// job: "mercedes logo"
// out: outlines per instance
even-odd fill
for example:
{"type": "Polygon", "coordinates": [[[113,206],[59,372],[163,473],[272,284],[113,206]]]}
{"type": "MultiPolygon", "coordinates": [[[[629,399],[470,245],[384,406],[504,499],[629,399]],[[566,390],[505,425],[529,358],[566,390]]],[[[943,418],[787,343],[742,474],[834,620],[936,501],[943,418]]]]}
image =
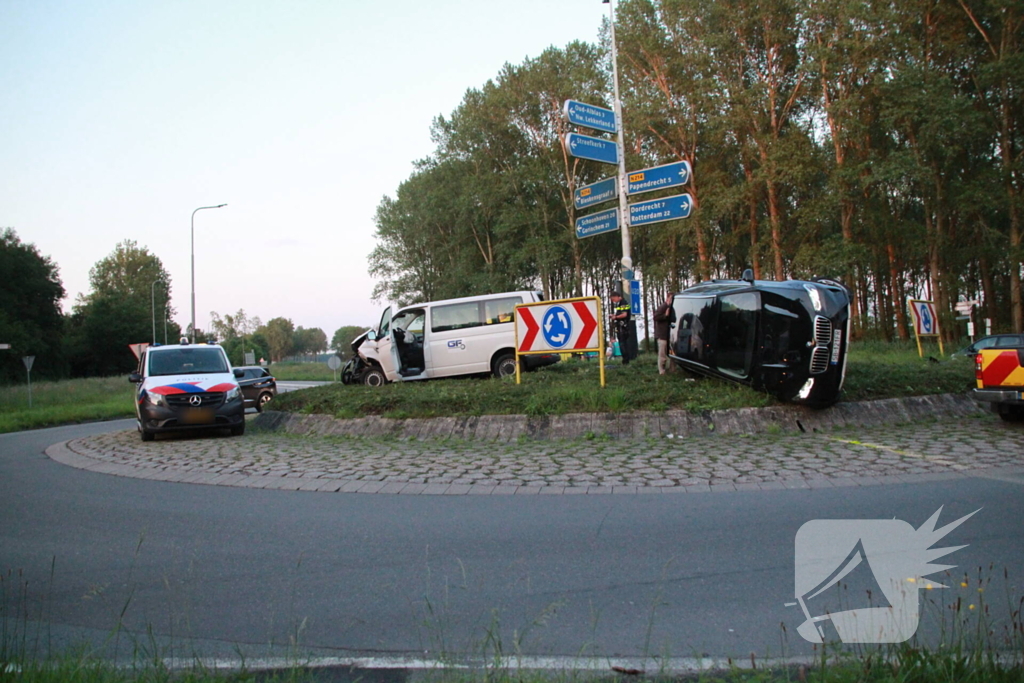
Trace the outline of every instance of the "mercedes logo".
{"type": "Polygon", "coordinates": [[[189,404],[194,407],[199,407],[202,403],[202,397],[199,395],[194,395],[189,398],[189,404]]]}

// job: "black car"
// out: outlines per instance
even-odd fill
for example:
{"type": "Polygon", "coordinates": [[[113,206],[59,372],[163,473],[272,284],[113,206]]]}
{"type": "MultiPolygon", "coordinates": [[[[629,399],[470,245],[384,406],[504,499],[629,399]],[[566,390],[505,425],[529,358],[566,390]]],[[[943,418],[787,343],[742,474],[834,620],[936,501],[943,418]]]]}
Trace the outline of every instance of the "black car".
{"type": "Polygon", "coordinates": [[[256,366],[248,366],[235,369],[243,371],[243,375],[238,381],[242,394],[245,407],[255,407],[258,412],[262,412],[264,406],[277,395],[276,381],[267,368],[256,366]]]}
{"type": "Polygon", "coordinates": [[[973,360],[976,355],[981,349],[997,348],[1019,348],[1024,347],[1024,335],[1020,334],[1001,334],[984,337],[977,340],[968,346],[952,354],[951,357],[966,357],[973,360]]]}
{"type": "Polygon", "coordinates": [[[676,320],[670,336],[670,355],[677,365],[694,373],[736,382],[771,394],[783,400],[817,407],[829,406],[838,400],[844,379],[849,332],[849,293],[840,283],[830,280],[800,281],[755,281],[749,269],[741,280],[716,280],[699,284],[676,295],[673,304],[676,320]]]}

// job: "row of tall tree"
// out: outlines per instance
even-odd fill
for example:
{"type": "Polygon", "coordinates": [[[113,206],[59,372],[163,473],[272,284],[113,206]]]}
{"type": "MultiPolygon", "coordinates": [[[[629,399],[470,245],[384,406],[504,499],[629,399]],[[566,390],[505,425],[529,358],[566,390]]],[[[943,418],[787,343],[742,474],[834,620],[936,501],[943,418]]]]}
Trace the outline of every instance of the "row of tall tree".
{"type": "MultiPolygon", "coordinates": [[[[978,299],[996,329],[1023,330],[1021,217],[1024,186],[1024,58],[1021,48],[1024,4],[1011,0],[621,0],[615,22],[629,170],[680,160],[692,162],[695,211],[690,219],[633,229],[633,259],[651,299],[709,277],[736,277],[747,266],[761,279],[833,275],[852,289],[856,333],[889,338],[908,335],[907,297],[935,299],[948,336],[959,333],[951,309],[957,300],[978,299]]],[[[571,158],[564,145],[563,101],[570,98],[611,107],[608,26],[596,43],[576,42],[504,68],[493,80],[468,91],[451,115],[436,118],[432,131],[436,149],[376,212],[377,242],[369,272],[380,280],[374,295],[402,302],[537,286],[550,297],[606,292],[617,278],[621,248],[617,233],[577,240],[572,195],[575,188],[613,174],[614,167],[571,158]]]]}
{"type": "MultiPolygon", "coordinates": [[[[0,237],[0,329],[0,342],[11,346],[0,351],[0,383],[25,381],[25,369],[21,358],[34,355],[33,377],[51,379],[128,374],[137,364],[128,344],[151,341],[176,343],[182,335],[181,327],[172,320],[176,309],[170,305],[171,279],[158,256],[129,239],[117,244],[113,252],[96,263],[89,273],[90,292],[77,298],[69,315],[62,313],[61,302],[65,294],[57,265],[34,245],[22,242],[14,230],[4,229],[0,237]]],[[[232,315],[211,314],[213,337],[222,342],[233,364],[243,365],[245,351],[256,351],[256,359],[279,360],[290,355],[314,355],[327,349],[326,333],[319,329],[296,328],[290,320],[279,316],[265,323],[241,310],[232,315]]],[[[196,339],[205,339],[209,334],[197,329],[196,339]]]]}

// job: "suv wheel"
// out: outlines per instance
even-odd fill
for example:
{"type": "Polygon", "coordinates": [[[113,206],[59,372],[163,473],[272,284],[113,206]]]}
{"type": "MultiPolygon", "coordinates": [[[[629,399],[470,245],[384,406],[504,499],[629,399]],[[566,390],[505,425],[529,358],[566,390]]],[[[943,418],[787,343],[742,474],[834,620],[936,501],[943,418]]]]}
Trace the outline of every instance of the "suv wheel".
{"type": "Polygon", "coordinates": [[[503,354],[494,360],[492,367],[492,374],[497,378],[501,378],[515,375],[516,371],[516,359],[514,354],[503,354]]]}
{"type": "Polygon", "coordinates": [[[372,387],[380,387],[387,383],[387,378],[383,371],[379,368],[375,367],[371,367],[364,371],[362,378],[362,381],[364,385],[372,387]]]}
{"type": "Polygon", "coordinates": [[[257,400],[255,408],[256,408],[257,412],[262,412],[264,406],[272,400],[273,396],[269,392],[265,392],[260,394],[257,400]]]}

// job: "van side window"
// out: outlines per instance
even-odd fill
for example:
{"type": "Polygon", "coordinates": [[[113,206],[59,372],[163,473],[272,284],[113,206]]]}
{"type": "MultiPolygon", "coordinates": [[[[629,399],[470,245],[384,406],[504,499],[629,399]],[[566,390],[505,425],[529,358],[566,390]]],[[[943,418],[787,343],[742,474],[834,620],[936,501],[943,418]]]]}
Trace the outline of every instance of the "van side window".
{"type": "Polygon", "coordinates": [[[507,298],[487,300],[483,301],[484,307],[484,324],[492,324],[512,322],[515,305],[522,303],[522,297],[511,297],[507,298]]]}
{"type": "Polygon", "coordinates": [[[432,307],[432,313],[431,329],[434,333],[480,326],[479,302],[468,302],[432,307]]]}

